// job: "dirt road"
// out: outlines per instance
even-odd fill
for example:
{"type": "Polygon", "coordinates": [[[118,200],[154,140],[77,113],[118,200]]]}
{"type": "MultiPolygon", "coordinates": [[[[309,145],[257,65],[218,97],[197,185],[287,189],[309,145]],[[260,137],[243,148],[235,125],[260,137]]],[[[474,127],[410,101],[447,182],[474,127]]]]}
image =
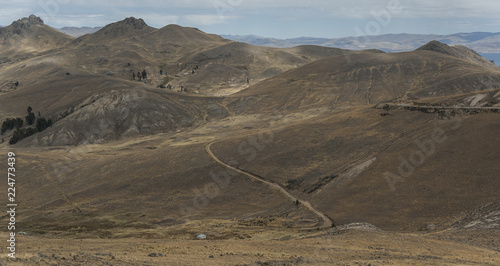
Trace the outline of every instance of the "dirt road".
{"type": "Polygon", "coordinates": [[[225,167],[245,175],[266,185],[278,191],[290,199],[294,202],[298,202],[307,208],[318,216],[323,220],[323,224],[319,228],[331,228],[334,224],[333,220],[325,214],[319,210],[313,207],[311,203],[305,200],[300,199],[296,197],[291,194],[285,189],[278,184],[264,179],[254,174],[237,168],[229,165],[225,163],[216,157],[209,147],[216,142],[209,142],[205,147],[206,151],[213,160],[225,167]]]}

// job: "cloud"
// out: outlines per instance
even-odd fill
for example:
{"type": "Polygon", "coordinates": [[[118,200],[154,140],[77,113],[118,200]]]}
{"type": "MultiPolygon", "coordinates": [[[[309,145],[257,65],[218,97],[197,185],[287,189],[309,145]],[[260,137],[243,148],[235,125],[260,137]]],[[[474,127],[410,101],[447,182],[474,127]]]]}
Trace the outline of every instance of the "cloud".
{"type": "MultiPolygon", "coordinates": [[[[102,26],[131,16],[143,18],[150,26],[159,27],[172,23],[193,26],[229,25],[228,21],[260,22],[264,19],[279,21],[287,20],[299,23],[309,23],[313,21],[320,24],[335,20],[340,21],[357,21],[362,24],[373,19],[373,14],[388,9],[389,5],[401,7],[400,12],[391,13],[392,19],[401,21],[405,20],[427,20],[440,25],[439,21],[468,20],[481,20],[489,25],[499,23],[500,5],[500,0],[386,0],[381,1],[365,0],[312,0],[308,1],[296,0],[189,0],[180,1],[166,0],[128,0],[114,1],[92,0],[26,0],[12,1],[0,0],[0,25],[8,25],[19,18],[27,16],[32,13],[42,17],[48,24],[57,27],[66,25],[81,26],[102,26]]],[[[478,24],[476,28],[480,28],[482,24],[478,24]]]]}
{"type": "Polygon", "coordinates": [[[281,18],[277,18],[277,20],[284,21],[297,21],[301,19],[297,17],[279,17],[281,18]]]}
{"type": "Polygon", "coordinates": [[[225,15],[220,16],[218,15],[184,15],[181,20],[183,24],[190,25],[213,25],[218,24],[225,23],[228,21],[226,20],[235,19],[239,17],[237,16],[225,15]]]}
{"type": "Polygon", "coordinates": [[[71,27],[79,27],[83,25],[90,26],[100,26],[106,24],[107,18],[105,14],[92,14],[90,15],[61,15],[50,17],[43,18],[45,23],[52,25],[55,27],[62,27],[66,26],[71,27]],[[90,20],[93,23],[89,23],[90,20]]]}

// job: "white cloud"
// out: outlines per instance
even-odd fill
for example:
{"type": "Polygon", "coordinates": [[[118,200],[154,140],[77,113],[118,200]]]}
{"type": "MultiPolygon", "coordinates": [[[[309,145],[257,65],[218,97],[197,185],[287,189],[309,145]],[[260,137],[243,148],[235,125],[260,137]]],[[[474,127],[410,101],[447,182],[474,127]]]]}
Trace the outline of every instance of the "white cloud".
{"type": "Polygon", "coordinates": [[[42,17],[45,23],[52,25],[55,27],[61,27],[65,26],[74,27],[79,27],[83,25],[88,26],[100,26],[106,24],[107,18],[105,14],[93,14],[91,15],[61,15],[50,17],[42,17]],[[93,23],[89,23],[90,20],[93,23]]]}
{"type": "Polygon", "coordinates": [[[181,21],[184,23],[188,25],[212,25],[219,24],[227,22],[227,20],[234,19],[238,18],[238,16],[223,15],[224,16],[214,15],[183,15],[181,21]]]}
{"type": "Polygon", "coordinates": [[[258,20],[263,17],[276,19],[291,18],[298,20],[359,19],[372,19],[372,13],[386,9],[390,3],[401,6],[402,12],[392,14],[393,18],[402,19],[408,18],[419,19],[488,19],[495,21],[500,13],[500,0],[385,0],[381,1],[365,0],[254,0],[186,0],[182,1],[174,0],[123,0],[119,1],[99,0],[28,0],[12,1],[0,0],[0,24],[7,25],[13,21],[33,13],[40,16],[45,20],[60,24],[66,19],[73,25],[82,24],[79,26],[105,24],[122,19],[128,16],[141,17],[150,25],[158,27],[173,23],[184,23],[194,25],[215,25],[239,18],[252,19],[258,20]],[[102,17],[90,17],[94,14],[102,14],[102,17]],[[79,14],[80,18],[67,16],[79,14]]]}
{"type": "Polygon", "coordinates": [[[17,8],[7,9],[0,9],[0,16],[1,20],[0,21],[0,25],[5,25],[3,26],[9,25],[14,21],[29,16],[32,12],[32,10],[28,8],[22,7],[15,7],[17,8]]]}

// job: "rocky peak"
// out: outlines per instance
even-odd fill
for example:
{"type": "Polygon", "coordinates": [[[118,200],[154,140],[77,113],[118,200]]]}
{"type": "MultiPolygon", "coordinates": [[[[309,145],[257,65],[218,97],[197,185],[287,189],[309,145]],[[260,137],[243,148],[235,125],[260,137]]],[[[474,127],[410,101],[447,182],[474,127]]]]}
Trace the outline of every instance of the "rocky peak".
{"type": "Polygon", "coordinates": [[[122,21],[122,25],[129,27],[133,27],[135,29],[142,29],[145,27],[147,27],[147,25],[144,21],[143,19],[137,19],[133,17],[129,17],[122,21]]]}
{"type": "Polygon", "coordinates": [[[42,19],[41,18],[34,15],[30,15],[29,17],[25,17],[16,21],[15,21],[9,26],[2,28],[0,28],[0,36],[7,37],[17,35],[23,35],[28,34],[33,35],[33,33],[37,32],[37,28],[34,27],[38,26],[42,26],[45,25],[42,19]]]}
{"type": "Polygon", "coordinates": [[[137,19],[133,17],[129,17],[121,21],[110,24],[106,26],[97,32],[97,36],[101,35],[105,35],[113,37],[128,36],[132,34],[136,34],[139,32],[148,32],[154,29],[150,27],[141,19],[137,19]]]}
{"type": "Polygon", "coordinates": [[[44,25],[44,21],[41,18],[34,15],[30,15],[29,17],[25,17],[14,22],[13,25],[15,27],[19,27],[23,28],[28,27],[35,25],[44,25]]]}

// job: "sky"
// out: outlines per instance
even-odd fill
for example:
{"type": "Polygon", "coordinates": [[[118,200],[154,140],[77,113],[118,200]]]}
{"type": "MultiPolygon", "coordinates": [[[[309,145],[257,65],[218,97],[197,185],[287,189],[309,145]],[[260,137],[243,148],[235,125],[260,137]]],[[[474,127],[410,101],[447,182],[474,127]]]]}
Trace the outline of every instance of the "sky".
{"type": "Polygon", "coordinates": [[[281,38],[310,37],[335,38],[353,36],[375,35],[393,33],[450,34],[462,32],[500,32],[500,0],[494,0],[359,0],[186,0],[167,1],[155,0],[122,0],[118,1],[94,0],[27,0],[11,1],[0,0],[0,25],[6,26],[18,19],[34,14],[40,17],[49,25],[55,28],[70,26],[80,27],[85,26],[95,27],[102,26],[130,17],[143,18],[148,25],[158,28],[171,24],[194,27],[209,33],[237,35],[245,35],[252,34],[267,37],[281,38]]]}

